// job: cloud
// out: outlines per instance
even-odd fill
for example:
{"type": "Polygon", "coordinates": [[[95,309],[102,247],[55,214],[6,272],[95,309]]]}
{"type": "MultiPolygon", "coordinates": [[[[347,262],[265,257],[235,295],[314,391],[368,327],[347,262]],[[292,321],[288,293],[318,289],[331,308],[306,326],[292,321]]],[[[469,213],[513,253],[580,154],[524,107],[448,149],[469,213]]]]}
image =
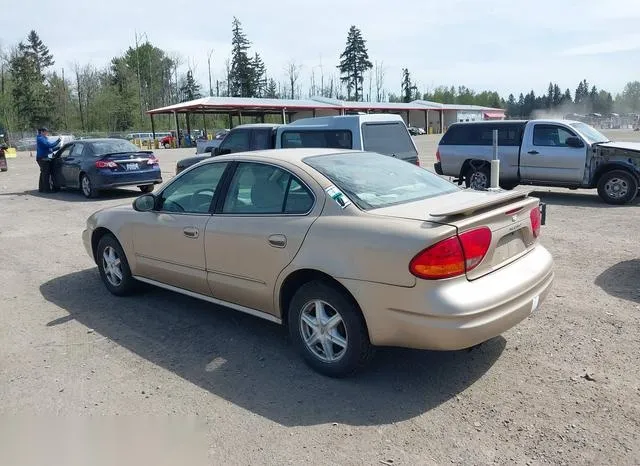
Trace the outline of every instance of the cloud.
{"type": "Polygon", "coordinates": [[[562,52],[563,56],[603,55],[636,50],[640,49],[640,34],[633,34],[622,37],[600,42],[574,47],[567,49],[562,52]]]}

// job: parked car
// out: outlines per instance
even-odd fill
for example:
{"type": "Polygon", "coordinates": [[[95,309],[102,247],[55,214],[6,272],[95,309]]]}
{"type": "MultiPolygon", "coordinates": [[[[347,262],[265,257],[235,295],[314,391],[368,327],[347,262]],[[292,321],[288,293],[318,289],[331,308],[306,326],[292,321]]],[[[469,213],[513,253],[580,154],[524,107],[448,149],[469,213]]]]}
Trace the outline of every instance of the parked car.
{"type": "Polygon", "coordinates": [[[475,189],[487,189],[490,184],[490,161],[492,157],[493,130],[498,129],[501,187],[511,189],[520,184],[573,188],[597,189],[600,197],[609,204],[624,204],[633,201],[637,195],[640,182],[640,143],[630,142],[612,142],[604,135],[585,123],[567,120],[534,120],[530,121],[501,121],[452,124],[441,139],[436,156],[435,170],[438,174],[456,177],[458,182],[475,189]]]}
{"type": "Polygon", "coordinates": [[[329,148],[363,150],[375,152],[394,157],[419,165],[418,151],[401,117],[397,115],[383,114],[358,114],[354,115],[322,117],[301,119],[286,125],[282,124],[248,124],[233,128],[220,144],[212,149],[211,153],[179,160],[176,167],[176,173],[211,156],[240,152],[279,148],[329,148]]]}
{"type": "Polygon", "coordinates": [[[172,148],[172,144],[174,144],[176,139],[174,135],[170,133],[161,138],[160,140],[160,144],[166,149],[172,148]]]}
{"type": "Polygon", "coordinates": [[[536,311],[553,282],[552,257],[538,241],[541,224],[539,200],[522,191],[501,192],[464,190],[426,170],[394,158],[375,153],[329,149],[297,149],[239,153],[211,158],[177,175],[156,194],[146,194],[136,199],[131,207],[116,207],[91,214],[82,238],[87,251],[98,266],[104,285],[117,296],[131,293],[141,281],[286,325],[296,347],[311,367],[329,376],[345,376],[367,364],[374,346],[395,346],[440,350],[454,350],[473,346],[501,334],[536,311]]]}
{"type": "Polygon", "coordinates": [[[426,131],[422,128],[410,126],[408,128],[409,133],[413,136],[421,135],[426,134],[426,131]]]}
{"type": "Polygon", "coordinates": [[[141,150],[130,142],[122,139],[106,139],[98,139],[76,140],[63,146],[53,157],[52,176],[51,184],[54,190],[61,188],[80,188],[83,194],[89,198],[99,197],[100,191],[117,187],[132,186],[138,186],[143,193],[153,192],[154,185],[162,182],[161,173],[158,160],[151,151],[141,150]]]}

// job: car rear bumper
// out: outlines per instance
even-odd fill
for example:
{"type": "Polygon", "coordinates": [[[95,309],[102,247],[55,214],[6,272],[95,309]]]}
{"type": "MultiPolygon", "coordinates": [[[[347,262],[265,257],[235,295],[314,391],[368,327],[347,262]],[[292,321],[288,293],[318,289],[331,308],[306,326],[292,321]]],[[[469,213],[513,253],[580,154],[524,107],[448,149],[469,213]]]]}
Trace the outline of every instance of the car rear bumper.
{"type": "Polygon", "coordinates": [[[439,175],[444,175],[442,168],[441,162],[437,162],[435,163],[434,164],[434,171],[439,175]]]}
{"type": "Polygon", "coordinates": [[[162,183],[162,179],[160,170],[153,170],[151,171],[145,171],[129,173],[98,173],[93,180],[94,184],[97,189],[107,189],[126,186],[137,186],[154,184],[158,184],[162,183]]]}
{"type": "Polygon", "coordinates": [[[455,279],[436,281],[419,280],[414,288],[408,288],[347,280],[340,280],[353,294],[360,305],[366,320],[371,342],[376,345],[438,350],[456,350],[470,347],[496,337],[528,317],[547,296],[554,278],[552,257],[544,247],[538,245],[534,250],[518,260],[488,275],[473,281],[455,279]]]}

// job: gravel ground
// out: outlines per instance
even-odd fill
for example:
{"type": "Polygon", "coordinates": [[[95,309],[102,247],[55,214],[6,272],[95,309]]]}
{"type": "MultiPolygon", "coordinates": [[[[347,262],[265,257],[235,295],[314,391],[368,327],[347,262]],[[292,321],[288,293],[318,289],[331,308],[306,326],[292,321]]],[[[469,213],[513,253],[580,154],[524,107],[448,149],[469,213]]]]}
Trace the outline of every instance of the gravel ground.
{"type": "MultiPolygon", "coordinates": [[[[29,154],[21,153],[0,176],[0,416],[0,464],[72,464],[58,459],[64,450],[98,465],[106,441],[120,438],[119,451],[138,450],[136,464],[194,464],[203,459],[210,464],[549,464],[640,464],[640,249],[638,242],[640,203],[622,207],[607,207],[594,192],[545,189],[536,193],[550,206],[541,241],[555,256],[557,276],[551,296],[533,316],[503,335],[469,351],[443,353],[382,348],[368,371],[355,378],[331,381],[309,370],[293,352],[282,329],[273,324],[155,288],[135,297],[119,299],[107,293],[79,238],[87,216],[100,208],[133,201],[136,190],[119,190],[95,201],[73,191],[41,196],[37,191],[37,166],[29,154]],[[61,420],[121,420],[110,437],[96,434],[101,443],[85,443],[79,433],[104,431],[74,429],[61,420]],[[18,416],[39,416],[37,423],[15,424],[18,416]],[[183,459],[171,459],[169,450],[183,459]]],[[[175,161],[192,150],[159,150],[165,180],[171,177],[175,161]]],[[[431,167],[437,136],[417,137],[424,167],[431,167]]],[[[614,131],[611,138],[640,140],[640,133],[614,131]]]]}

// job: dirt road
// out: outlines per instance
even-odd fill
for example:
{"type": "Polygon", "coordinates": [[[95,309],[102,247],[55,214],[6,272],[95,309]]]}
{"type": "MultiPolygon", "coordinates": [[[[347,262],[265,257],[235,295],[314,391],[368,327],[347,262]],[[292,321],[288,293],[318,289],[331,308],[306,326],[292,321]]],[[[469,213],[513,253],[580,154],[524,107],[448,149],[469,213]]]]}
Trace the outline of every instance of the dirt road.
{"type": "MultiPolygon", "coordinates": [[[[505,334],[471,351],[443,353],[394,349],[380,349],[371,369],[355,378],[331,381],[309,370],[293,352],[281,327],[162,290],[151,290],[139,296],[118,299],[106,291],[79,238],[88,215],[100,208],[133,201],[136,190],[121,190],[91,202],[76,192],[38,195],[36,161],[21,153],[0,176],[0,411],[7,423],[10,415],[59,415],[90,420],[89,414],[128,419],[128,425],[146,418],[157,428],[171,419],[182,433],[192,432],[193,445],[186,449],[177,436],[158,442],[157,451],[182,444],[184,452],[207,455],[209,464],[361,464],[366,465],[473,464],[640,464],[640,204],[610,208],[591,191],[544,190],[538,194],[550,206],[542,241],[555,256],[557,279],[550,297],[532,317],[505,334]]],[[[12,464],[34,450],[36,436],[32,428],[24,445],[0,434],[0,464],[12,464]]],[[[76,454],[81,446],[56,419],[49,430],[40,430],[43,441],[65,437],[76,454]]],[[[162,150],[158,151],[165,178],[171,177],[175,160],[193,151],[162,150]]],[[[424,166],[431,166],[437,138],[418,137],[424,166]]],[[[153,449],[147,449],[138,464],[152,464],[153,449]]],[[[154,431],[141,428],[130,432],[133,439],[154,431]]],[[[5,424],[3,432],[11,432],[17,425],[5,424]]],[[[186,459],[180,464],[196,464],[197,459],[186,459]]],[[[100,456],[85,444],[94,460],[100,456]]]]}

